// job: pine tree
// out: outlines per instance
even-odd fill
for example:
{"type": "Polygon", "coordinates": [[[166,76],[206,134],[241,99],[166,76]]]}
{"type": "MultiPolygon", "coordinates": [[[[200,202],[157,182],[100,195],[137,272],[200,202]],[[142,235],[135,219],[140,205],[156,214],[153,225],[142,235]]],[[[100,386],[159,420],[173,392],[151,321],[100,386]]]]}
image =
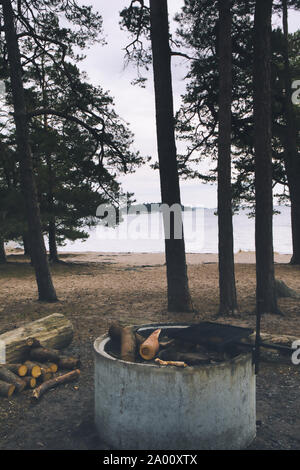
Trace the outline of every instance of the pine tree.
{"type": "MultiPolygon", "coordinates": [[[[159,165],[161,186],[162,202],[170,208],[175,204],[181,206],[180,191],[177,165],[174,120],[171,68],[171,58],[169,40],[167,0],[150,0],[150,15],[151,33],[156,109],[157,142],[158,146],[159,165]]],[[[170,238],[165,240],[168,288],[168,310],[173,311],[191,311],[191,302],[188,285],[187,271],[181,214],[180,221],[175,220],[175,215],[171,219],[170,238]],[[182,235],[180,239],[175,238],[175,223],[182,225],[182,235]]]]}
{"type": "Polygon", "coordinates": [[[218,210],[219,232],[219,273],[220,301],[219,314],[224,315],[235,314],[238,308],[235,281],[234,256],[233,243],[232,200],[231,173],[231,116],[232,94],[232,53],[231,32],[232,16],[230,0],[221,0],[218,2],[219,12],[219,32],[218,30],[219,42],[218,46],[219,52],[219,85],[218,140],[218,210]]]}
{"type": "Polygon", "coordinates": [[[272,174],[272,157],[271,140],[272,134],[271,129],[272,125],[271,118],[271,34],[272,0],[258,0],[256,4],[254,26],[254,66],[253,73],[254,95],[254,119],[255,131],[254,135],[255,151],[255,194],[256,198],[255,213],[256,270],[257,284],[256,292],[257,300],[257,308],[260,313],[279,313],[276,296],[274,270],[273,235],[272,217],[273,213],[272,174]]]}

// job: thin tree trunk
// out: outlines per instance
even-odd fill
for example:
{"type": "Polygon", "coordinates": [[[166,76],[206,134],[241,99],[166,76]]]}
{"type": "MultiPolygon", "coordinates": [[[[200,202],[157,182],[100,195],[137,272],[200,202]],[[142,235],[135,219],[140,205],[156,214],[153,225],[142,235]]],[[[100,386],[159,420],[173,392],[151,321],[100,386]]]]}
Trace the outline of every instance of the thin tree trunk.
{"type": "MultiPolygon", "coordinates": [[[[175,218],[171,217],[170,225],[170,238],[165,233],[165,245],[167,272],[168,294],[168,311],[191,311],[192,307],[188,284],[185,250],[185,245],[182,224],[181,203],[175,139],[172,83],[171,70],[171,56],[169,42],[169,33],[167,0],[150,0],[151,35],[154,77],[156,110],[156,116],[157,138],[162,202],[170,208],[175,204],[180,205],[179,215],[175,218]],[[175,238],[175,222],[182,228],[182,235],[179,240],[175,238]]],[[[165,228],[166,227],[168,215],[164,215],[165,228]]]]}
{"type": "Polygon", "coordinates": [[[6,254],[5,250],[4,241],[2,237],[0,237],[0,264],[5,264],[7,261],[6,254]]]}
{"type": "Polygon", "coordinates": [[[255,189],[256,205],[255,238],[256,244],[257,308],[260,313],[279,313],[275,289],[274,266],[273,237],[273,209],[272,176],[271,121],[271,32],[272,0],[257,0],[255,9],[254,32],[254,116],[255,136],[254,140],[255,146],[255,189]]]}
{"type": "Polygon", "coordinates": [[[219,10],[219,127],[218,150],[218,213],[219,235],[219,275],[220,301],[219,314],[224,315],[231,315],[236,313],[238,309],[235,280],[233,228],[232,215],[231,160],[231,114],[232,92],[232,52],[231,29],[232,21],[231,4],[231,0],[219,0],[218,4],[219,10]]]}
{"type": "MultiPolygon", "coordinates": [[[[51,162],[51,155],[47,154],[46,156],[48,177],[48,197],[47,195],[48,203],[49,221],[48,225],[49,247],[49,260],[53,263],[59,263],[60,261],[58,257],[56,238],[56,232],[55,209],[54,203],[53,184],[53,170],[51,162]]],[[[45,130],[47,130],[48,126],[47,120],[47,116],[45,116],[45,130]]]]}
{"type": "Polygon", "coordinates": [[[288,11],[287,0],[282,0],[283,20],[284,48],[284,70],[285,92],[285,111],[286,125],[285,152],[284,157],[290,195],[291,203],[292,240],[293,244],[293,255],[291,260],[291,264],[300,264],[300,177],[300,160],[297,149],[297,137],[296,118],[292,101],[292,84],[289,57],[288,24],[288,11]]]}
{"type": "Polygon", "coordinates": [[[14,111],[14,116],[16,127],[16,138],[20,164],[21,184],[26,206],[28,224],[32,259],[35,270],[39,296],[39,300],[46,301],[53,301],[57,300],[51,277],[42,231],[37,193],[33,172],[31,148],[29,142],[29,132],[22,76],[22,71],[20,54],[14,21],[14,13],[12,7],[11,0],[2,0],[4,25],[10,73],[14,111]]]}
{"type": "MultiPolygon", "coordinates": [[[[51,154],[47,148],[46,150],[46,157],[48,184],[48,193],[47,197],[48,205],[49,220],[48,225],[49,249],[49,261],[52,263],[59,263],[56,240],[56,234],[55,211],[54,203],[53,184],[54,180],[53,169],[51,159],[51,154]]],[[[46,109],[48,106],[48,100],[46,86],[46,76],[44,62],[44,53],[42,59],[42,65],[41,84],[43,100],[43,107],[46,109]]],[[[49,129],[48,116],[46,114],[43,116],[44,122],[44,126],[45,134],[49,129]]]]}
{"type": "MultiPolygon", "coordinates": [[[[46,158],[47,162],[48,176],[48,203],[49,221],[48,225],[49,247],[49,261],[56,264],[60,262],[58,255],[56,239],[56,230],[55,209],[54,205],[53,184],[53,171],[51,161],[51,156],[47,154],[46,158]]],[[[45,122],[48,121],[45,116],[45,122]]],[[[48,126],[45,123],[45,128],[48,126]]]]}

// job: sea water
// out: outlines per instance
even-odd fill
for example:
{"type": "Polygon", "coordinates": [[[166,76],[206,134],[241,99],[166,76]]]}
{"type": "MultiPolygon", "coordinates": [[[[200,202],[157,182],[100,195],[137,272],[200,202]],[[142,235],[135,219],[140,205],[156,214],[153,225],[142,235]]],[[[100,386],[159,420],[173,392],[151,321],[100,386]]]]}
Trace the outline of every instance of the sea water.
{"type": "MultiPolygon", "coordinates": [[[[164,234],[162,216],[158,211],[150,214],[130,215],[124,216],[123,220],[117,228],[111,228],[107,229],[101,224],[87,231],[90,236],[85,242],[78,240],[74,242],[68,241],[62,249],[64,251],[82,252],[86,251],[99,252],[119,252],[152,253],[164,251],[164,234]]],[[[215,209],[198,208],[193,211],[189,210],[183,212],[186,251],[190,253],[218,253],[218,221],[215,209]]],[[[247,210],[243,210],[233,216],[234,234],[234,251],[255,251],[255,225],[254,218],[249,218],[247,210]]],[[[273,217],[274,251],[280,253],[288,254],[292,253],[290,207],[281,206],[275,208],[281,212],[273,217]]]]}

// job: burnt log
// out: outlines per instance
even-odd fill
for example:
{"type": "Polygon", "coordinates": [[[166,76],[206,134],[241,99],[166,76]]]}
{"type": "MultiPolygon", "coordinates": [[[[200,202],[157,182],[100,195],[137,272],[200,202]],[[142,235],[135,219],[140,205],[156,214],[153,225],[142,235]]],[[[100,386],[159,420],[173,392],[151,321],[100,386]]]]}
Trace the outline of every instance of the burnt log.
{"type": "MultiPolygon", "coordinates": [[[[110,326],[108,332],[109,335],[112,340],[117,344],[121,345],[121,339],[124,328],[128,327],[134,329],[134,327],[132,326],[126,326],[126,327],[121,325],[120,322],[113,322],[110,326]]],[[[136,341],[138,346],[144,342],[145,338],[141,335],[139,333],[135,332],[136,341]]]]}
{"type": "Polygon", "coordinates": [[[134,331],[132,327],[128,326],[123,328],[121,336],[121,359],[125,361],[133,362],[136,360],[136,356],[137,344],[136,337],[134,331]]]}
{"type": "Polygon", "coordinates": [[[190,366],[205,364],[207,364],[211,362],[210,356],[202,353],[182,352],[178,351],[174,348],[170,348],[165,350],[164,350],[159,353],[159,358],[166,361],[175,361],[184,362],[190,366]]]}

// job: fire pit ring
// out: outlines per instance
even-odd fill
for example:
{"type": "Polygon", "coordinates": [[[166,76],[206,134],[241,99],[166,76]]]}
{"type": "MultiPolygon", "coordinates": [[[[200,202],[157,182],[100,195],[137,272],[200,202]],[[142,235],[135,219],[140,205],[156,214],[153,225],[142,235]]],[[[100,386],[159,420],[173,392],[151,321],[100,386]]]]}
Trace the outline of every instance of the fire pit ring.
{"type": "MultiPolygon", "coordinates": [[[[246,352],[221,363],[200,365],[186,368],[162,367],[154,364],[125,362],[109,354],[110,336],[104,335],[96,339],[94,344],[95,358],[95,421],[100,438],[113,449],[128,450],[163,450],[242,449],[247,447],[255,437],[256,429],[255,375],[251,352],[246,352]]],[[[139,331],[149,330],[149,334],[157,328],[184,328],[187,324],[164,324],[139,325],[139,331]]]]}

